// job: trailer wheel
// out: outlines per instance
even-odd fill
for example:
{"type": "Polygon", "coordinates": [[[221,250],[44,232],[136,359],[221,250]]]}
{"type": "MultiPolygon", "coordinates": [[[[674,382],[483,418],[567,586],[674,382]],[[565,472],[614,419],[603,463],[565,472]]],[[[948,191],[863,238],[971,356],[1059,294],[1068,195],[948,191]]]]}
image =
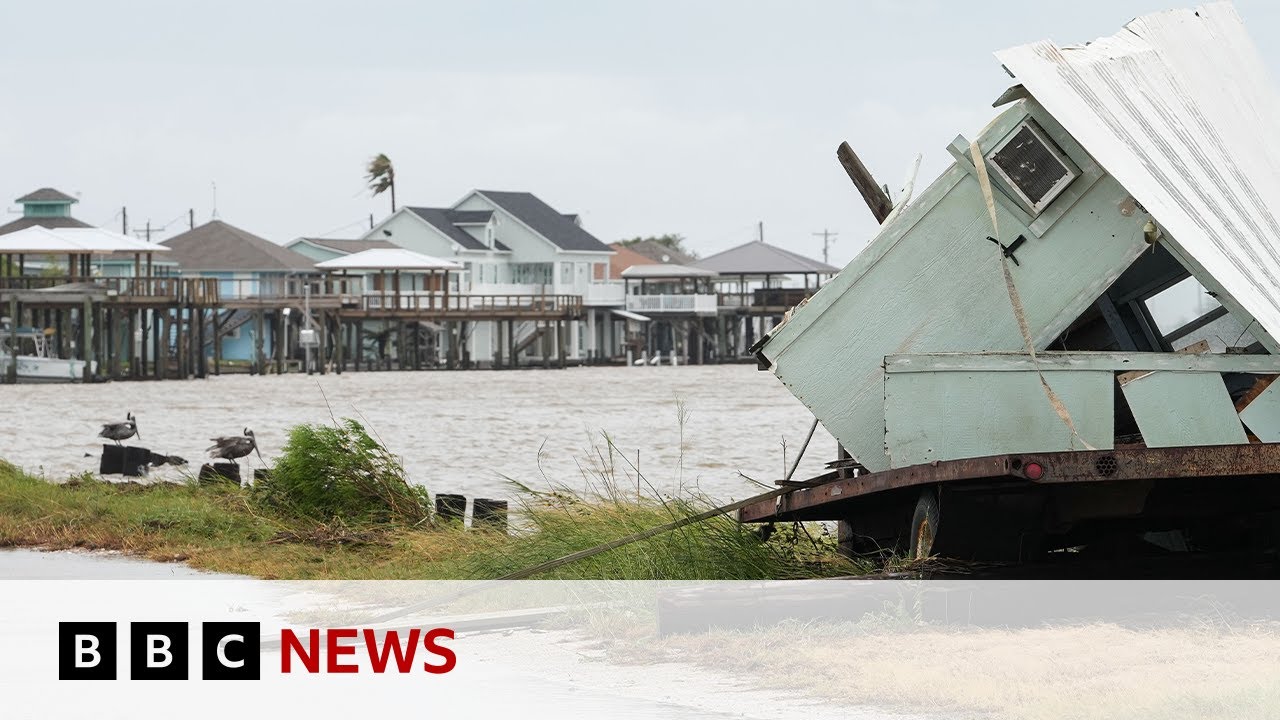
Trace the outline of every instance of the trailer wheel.
{"type": "Polygon", "coordinates": [[[930,487],[923,490],[917,502],[910,526],[908,555],[910,559],[924,559],[930,556],[937,531],[940,517],[940,507],[936,490],[930,487]]]}

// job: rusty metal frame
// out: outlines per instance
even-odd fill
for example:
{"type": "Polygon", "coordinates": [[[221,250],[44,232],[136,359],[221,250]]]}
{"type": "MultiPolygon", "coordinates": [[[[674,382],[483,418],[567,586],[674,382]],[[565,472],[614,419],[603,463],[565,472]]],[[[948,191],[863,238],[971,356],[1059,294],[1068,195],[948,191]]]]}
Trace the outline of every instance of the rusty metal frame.
{"type": "Polygon", "coordinates": [[[882,492],[929,484],[1000,480],[1014,487],[1032,485],[1048,486],[1078,483],[1154,480],[1185,478],[1245,478],[1280,474],[1280,444],[1256,444],[1159,448],[1124,448],[1106,450],[1011,454],[941,461],[844,478],[835,471],[816,477],[790,494],[741,508],[739,519],[743,522],[767,522],[786,518],[793,513],[851,500],[882,492]],[[1044,470],[1038,480],[1028,477],[1024,469],[1034,462],[1044,470]]]}

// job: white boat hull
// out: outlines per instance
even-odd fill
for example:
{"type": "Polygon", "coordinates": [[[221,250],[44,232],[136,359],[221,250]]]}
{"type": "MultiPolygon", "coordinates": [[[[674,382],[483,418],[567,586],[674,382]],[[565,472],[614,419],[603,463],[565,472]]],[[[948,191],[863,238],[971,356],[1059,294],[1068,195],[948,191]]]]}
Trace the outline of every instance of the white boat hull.
{"type": "MultiPolygon", "coordinates": [[[[17,360],[17,378],[19,382],[77,382],[83,380],[86,361],[82,360],[51,358],[23,355],[18,355],[17,360]]],[[[10,355],[0,355],[0,378],[7,377],[12,359],[10,355]]],[[[92,372],[96,370],[96,362],[89,365],[92,372]]]]}

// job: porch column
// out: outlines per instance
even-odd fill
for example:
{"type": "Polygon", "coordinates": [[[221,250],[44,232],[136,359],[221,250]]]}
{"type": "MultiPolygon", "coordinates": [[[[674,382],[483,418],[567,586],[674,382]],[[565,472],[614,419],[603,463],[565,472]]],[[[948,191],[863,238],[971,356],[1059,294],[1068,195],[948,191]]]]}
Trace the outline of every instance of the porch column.
{"type": "Polygon", "coordinates": [[[599,361],[599,356],[597,344],[596,310],[592,309],[587,313],[587,351],[588,359],[595,361],[599,361]]]}

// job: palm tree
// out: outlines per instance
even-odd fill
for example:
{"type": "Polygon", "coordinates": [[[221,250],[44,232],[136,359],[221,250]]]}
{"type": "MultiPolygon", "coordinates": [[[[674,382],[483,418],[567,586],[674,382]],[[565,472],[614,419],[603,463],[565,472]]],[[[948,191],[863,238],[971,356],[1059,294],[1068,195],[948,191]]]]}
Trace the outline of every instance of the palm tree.
{"type": "Polygon", "coordinates": [[[370,160],[366,168],[367,174],[366,179],[374,197],[389,190],[391,198],[391,209],[394,214],[396,210],[395,185],[395,174],[393,166],[389,158],[384,154],[379,154],[370,160]]]}

